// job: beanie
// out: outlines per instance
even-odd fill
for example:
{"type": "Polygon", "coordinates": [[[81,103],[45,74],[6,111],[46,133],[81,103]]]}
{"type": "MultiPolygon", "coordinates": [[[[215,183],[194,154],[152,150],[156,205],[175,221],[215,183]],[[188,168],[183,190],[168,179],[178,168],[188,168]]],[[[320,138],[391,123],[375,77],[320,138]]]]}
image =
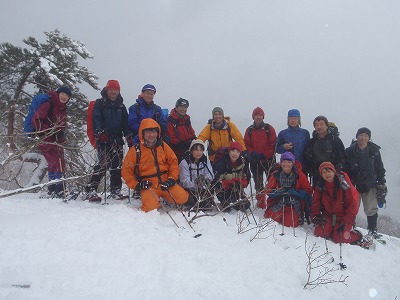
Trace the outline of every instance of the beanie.
{"type": "Polygon", "coordinates": [[[363,128],[359,128],[356,134],[356,138],[357,138],[359,134],[366,133],[368,136],[370,140],[371,138],[371,131],[366,127],[361,127],[363,128]]]}
{"type": "Polygon", "coordinates": [[[115,89],[119,91],[120,91],[120,85],[118,81],[116,80],[108,80],[108,81],[105,88],[108,92],[109,89],[115,89]]]}
{"type": "Polygon", "coordinates": [[[175,107],[182,106],[190,107],[189,106],[189,101],[185,99],[181,98],[179,98],[176,102],[175,107]]]}
{"type": "Polygon", "coordinates": [[[218,112],[222,114],[223,116],[224,114],[224,112],[222,108],[220,107],[215,107],[212,111],[212,118],[216,112],[218,112]]]}
{"type": "Polygon", "coordinates": [[[321,116],[318,116],[314,119],[313,124],[315,127],[315,122],[318,121],[323,120],[327,127],[329,127],[329,123],[327,118],[325,116],[319,115],[321,116]]]}
{"type": "Polygon", "coordinates": [[[334,172],[336,172],[336,170],[332,163],[328,162],[322,162],[319,167],[319,170],[320,176],[323,170],[329,168],[327,169],[331,169],[334,172]]]}
{"type": "Polygon", "coordinates": [[[292,109],[288,111],[288,117],[300,117],[300,113],[299,110],[295,109],[292,109]]]}
{"type": "Polygon", "coordinates": [[[243,150],[243,149],[242,145],[238,142],[231,142],[229,147],[228,150],[229,151],[233,150],[234,149],[238,150],[240,152],[244,151],[243,150]]]}
{"type": "Polygon", "coordinates": [[[154,85],[150,84],[147,84],[143,86],[142,91],[143,92],[147,90],[155,91],[153,92],[156,93],[156,89],[154,85]]]}
{"type": "Polygon", "coordinates": [[[288,160],[292,162],[294,165],[295,163],[295,157],[293,153],[288,151],[287,151],[283,153],[280,158],[280,162],[282,162],[284,160],[288,160]]]}
{"type": "Polygon", "coordinates": [[[190,151],[192,151],[192,148],[196,145],[201,145],[203,147],[203,151],[205,149],[205,145],[203,141],[199,139],[195,139],[197,140],[193,140],[190,145],[189,150],[190,151]]]}
{"type": "Polygon", "coordinates": [[[63,92],[64,93],[68,95],[70,99],[72,95],[71,89],[69,87],[65,86],[62,86],[58,88],[56,92],[59,94],[63,92]]]}
{"type": "Polygon", "coordinates": [[[257,115],[262,115],[264,119],[265,115],[265,114],[263,110],[261,109],[263,108],[257,107],[253,110],[252,117],[254,120],[254,116],[257,115]]]}

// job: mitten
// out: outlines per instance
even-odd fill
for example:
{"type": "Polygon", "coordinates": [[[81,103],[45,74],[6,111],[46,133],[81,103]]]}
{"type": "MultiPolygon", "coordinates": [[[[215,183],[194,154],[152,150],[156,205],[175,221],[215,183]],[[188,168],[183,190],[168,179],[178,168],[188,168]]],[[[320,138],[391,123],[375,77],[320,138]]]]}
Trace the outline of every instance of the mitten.
{"type": "Polygon", "coordinates": [[[175,185],[176,181],[174,179],[170,178],[167,179],[167,180],[161,183],[161,189],[164,191],[168,190],[168,189],[174,185],[175,185]]]}
{"type": "Polygon", "coordinates": [[[141,181],[140,184],[139,182],[136,189],[139,190],[144,190],[149,188],[153,185],[152,184],[149,180],[143,180],[145,181],[141,181]]]}

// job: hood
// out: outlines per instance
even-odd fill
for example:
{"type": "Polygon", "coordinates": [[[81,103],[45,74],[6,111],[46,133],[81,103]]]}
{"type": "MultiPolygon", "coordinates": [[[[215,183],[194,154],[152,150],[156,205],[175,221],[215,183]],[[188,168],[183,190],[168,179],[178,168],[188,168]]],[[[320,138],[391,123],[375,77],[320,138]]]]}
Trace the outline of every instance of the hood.
{"type": "Polygon", "coordinates": [[[144,129],[151,128],[158,128],[159,132],[158,134],[158,138],[162,137],[161,136],[161,129],[159,125],[154,119],[150,118],[147,118],[142,120],[139,128],[139,139],[142,144],[144,141],[142,132],[144,129]]]}

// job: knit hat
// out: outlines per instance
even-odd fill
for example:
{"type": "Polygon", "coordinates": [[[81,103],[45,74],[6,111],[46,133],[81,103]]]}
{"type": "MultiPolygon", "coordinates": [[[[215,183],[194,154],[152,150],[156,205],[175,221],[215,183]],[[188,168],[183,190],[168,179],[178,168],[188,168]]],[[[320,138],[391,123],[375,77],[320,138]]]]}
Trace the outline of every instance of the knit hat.
{"type": "Polygon", "coordinates": [[[215,107],[212,111],[212,117],[214,117],[215,112],[218,112],[222,114],[223,116],[224,114],[224,112],[222,108],[220,107],[215,107]]]}
{"type": "Polygon", "coordinates": [[[280,158],[280,162],[282,162],[284,160],[288,160],[292,162],[294,165],[295,163],[295,157],[293,153],[288,151],[287,151],[283,153],[280,158]]]}
{"type": "Polygon", "coordinates": [[[120,85],[118,81],[116,80],[108,80],[108,81],[105,88],[108,92],[109,89],[115,89],[119,91],[120,91],[120,85]]]}
{"type": "Polygon", "coordinates": [[[370,140],[371,138],[371,131],[366,127],[361,127],[363,128],[359,128],[356,134],[356,139],[358,136],[359,135],[363,133],[367,134],[369,137],[370,140]]]}
{"type": "Polygon", "coordinates": [[[253,110],[252,117],[254,120],[254,116],[257,115],[262,115],[264,119],[265,115],[265,114],[263,110],[261,109],[263,108],[257,107],[253,110]]]}
{"type": "Polygon", "coordinates": [[[300,117],[300,113],[299,110],[295,109],[290,109],[288,112],[288,117],[300,117]]]}
{"type": "Polygon", "coordinates": [[[242,154],[243,149],[242,145],[238,142],[231,142],[229,147],[228,150],[229,151],[233,150],[234,149],[235,149],[241,152],[242,154]]]}
{"type": "Polygon", "coordinates": [[[150,84],[147,84],[143,86],[142,91],[143,92],[147,90],[155,91],[153,92],[156,93],[156,89],[154,85],[150,84]]]}
{"type": "Polygon", "coordinates": [[[336,172],[336,170],[333,164],[329,162],[322,162],[319,167],[319,170],[320,176],[323,170],[329,168],[327,169],[331,169],[334,172],[336,172]]]}
{"type": "Polygon", "coordinates": [[[181,98],[179,98],[176,102],[175,107],[182,106],[190,107],[189,106],[189,101],[185,99],[181,98]]]}
{"type": "Polygon", "coordinates": [[[68,95],[70,99],[72,95],[71,89],[69,87],[65,86],[62,86],[58,88],[56,92],[59,94],[63,92],[64,93],[68,95]]]}
{"type": "Polygon", "coordinates": [[[329,123],[327,118],[325,116],[319,115],[321,116],[318,116],[314,119],[313,124],[315,127],[315,122],[318,121],[322,120],[323,121],[324,121],[327,127],[329,127],[329,123]]]}
{"type": "Polygon", "coordinates": [[[192,141],[189,148],[189,151],[192,151],[192,148],[196,145],[201,145],[203,147],[203,151],[205,149],[205,145],[203,141],[199,139],[196,139],[192,141]]]}

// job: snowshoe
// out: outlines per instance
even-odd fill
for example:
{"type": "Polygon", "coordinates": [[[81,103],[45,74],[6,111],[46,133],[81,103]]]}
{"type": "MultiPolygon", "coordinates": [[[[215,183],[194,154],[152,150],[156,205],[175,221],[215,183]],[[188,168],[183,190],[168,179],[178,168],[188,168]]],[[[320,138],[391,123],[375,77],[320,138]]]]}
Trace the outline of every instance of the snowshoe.
{"type": "Polygon", "coordinates": [[[89,192],[86,196],[86,200],[90,201],[88,202],[93,202],[98,203],[102,201],[102,198],[99,196],[98,195],[95,191],[93,191],[89,192]]]}
{"type": "Polygon", "coordinates": [[[372,237],[367,235],[360,240],[361,241],[356,242],[356,246],[357,245],[365,249],[374,249],[375,247],[374,241],[372,237]]]}
{"type": "Polygon", "coordinates": [[[378,239],[382,238],[382,234],[380,234],[375,230],[371,231],[371,229],[368,233],[369,236],[372,236],[373,239],[378,239]]]}

